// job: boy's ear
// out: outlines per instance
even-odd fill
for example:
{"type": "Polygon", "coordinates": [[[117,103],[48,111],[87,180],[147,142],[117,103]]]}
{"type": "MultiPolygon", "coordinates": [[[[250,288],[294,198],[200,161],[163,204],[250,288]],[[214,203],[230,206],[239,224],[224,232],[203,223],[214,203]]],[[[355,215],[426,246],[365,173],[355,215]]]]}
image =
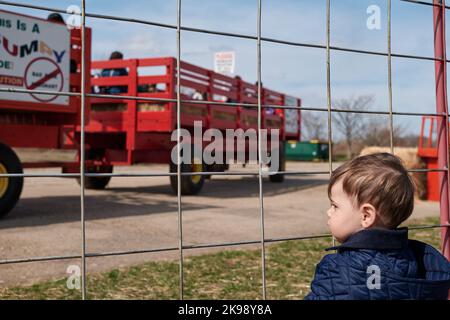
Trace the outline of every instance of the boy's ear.
{"type": "Polygon", "coordinates": [[[376,225],[378,217],[377,215],[377,211],[374,206],[369,203],[365,203],[360,206],[361,215],[361,224],[363,228],[369,228],[375,225],[376,225]]]}

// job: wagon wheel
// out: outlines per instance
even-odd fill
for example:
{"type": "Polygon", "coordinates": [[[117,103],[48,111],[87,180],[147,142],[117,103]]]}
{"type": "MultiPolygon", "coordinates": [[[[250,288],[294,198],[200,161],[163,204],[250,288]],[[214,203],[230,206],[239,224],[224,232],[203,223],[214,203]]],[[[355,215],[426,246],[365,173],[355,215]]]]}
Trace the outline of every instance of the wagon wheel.
{"type": "MultiPolygon", "coordinates": [[[[106,177],[93,177],[85,176],[85,188],[87,189],[98,190],[102,190],[106,188],[106,187],[109,183],[111,179],[111,177],[110,176],[106,177]]],[[[111,166],[96,166],[92,167],[89,167],[87,170],[88,173],[112,173],[113,171],[113,167],[111,166]]],[[[77,181],[80,186],[81,184],[81,179],[77,177],[77,181]]]]}
{"type": "MultiPolygon", "coordinates": [[[[13,209],[20,197],[22,191],[23,185],[23,177],[4,177],[0,179],[0,217],[2,217],[9,213],[13,209]]],[[[14,151],[10,148],[4,144],[0,144],[0,174],[16,173],[20,174],[23,173],[22,166],[19,159],[14,151]]]]}
{"type": "MultiPolygon", "coordinates": [[[[205,175],[181,175],[181,195],[193,195],[198,194],[201,190],[203,186],[205,179],[205,175]]],[[[191,161],[191,164],[181,163],[181,172],[189,172],[193,173],[198,172],[206,172],[206,167],[204,163],[193,163],[196,161],[191,161]]],[[[170,181],[172,189],[177,194],[177,175],[174,176],[170,176],[170,181]]],[[[171,162],[170,161],[169,169],[171,173],[177,173],[177,165],[171,162]]]]}
{"type": "MultiPolygon", "coordinates": [[[[111,179],[111,176],[105,177],[91,177],[85,176],[84,179],[86,189],[99,190],[104,190],[109,183],[111,179]]],[[[93,166],[87,167],[87,173],[113,173],[113,166],[109,165],[97,165],[93,166]]],[[[97,160],[101,161],[104,154],[104,150],[91,149],[87,151],[86,158],[88,160],[97,160]]],[[[81,179],[77,178],[78,185],[81,185],[81,179]]]]}

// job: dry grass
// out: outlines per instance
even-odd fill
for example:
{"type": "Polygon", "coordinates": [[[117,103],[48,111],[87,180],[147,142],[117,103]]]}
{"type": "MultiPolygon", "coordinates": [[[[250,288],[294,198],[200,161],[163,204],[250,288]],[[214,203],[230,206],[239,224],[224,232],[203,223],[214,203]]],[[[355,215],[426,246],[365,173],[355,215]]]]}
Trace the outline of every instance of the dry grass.
{"type": "MultiPolygon", "coordinates": [[[[261,283],[260,250],[226,250],[217,253],[191,257],[186,259],[184,264],[185,284],[185,299],[261,299],[261,283]]],[[[113,270],[109,272],[89,275],[87,281],[88,299],[178,299],[179,281],[178,261],[151,262],[131,267],[113,270]]],[[[323,249],[331,245],[331,238],[321,238],[272,244],[267,247],[266,259],[267,293],[269,299],[302,299],[309,291],[309,285],[314,273],[315,266],[321,259],[325,253],[323,249]]],[[[80,299],[80,292],[76,290],[69,290],[66,286],[66,279],[39,283],[29,287],[0,288],[0,299],[80,299]]],[[[439,229],[425,229],[410,232],[410,237],[416,239],[424,241],[438,247],[440,236],[439,229]]],[[[427,225],[439,223],[437,219],[426,219],[414,222],[415,225],[427,225]]]]}

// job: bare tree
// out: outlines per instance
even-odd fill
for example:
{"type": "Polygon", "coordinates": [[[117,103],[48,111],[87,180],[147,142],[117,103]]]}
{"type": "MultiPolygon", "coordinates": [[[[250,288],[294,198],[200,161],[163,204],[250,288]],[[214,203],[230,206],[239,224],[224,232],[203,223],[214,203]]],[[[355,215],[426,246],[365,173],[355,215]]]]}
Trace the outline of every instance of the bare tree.
{"type": "MultiPolygon", "coordinates": [[[[390,146],[390,128],[389,124],[388,119],[382,119],[373,117],[367,121],[367,129],[365,134],[363,138],[363,141],[366,146],[383,146],[385,147],[390,146]]],[[[406,138],[405,133],[407,130],[407,126],[403,124],[394,125],[393,131],[393,135],[395,146],[404,145],[410,143],[409,141],[405,141],[406,138]]]]}
{"type": "Polygon", "coordinates": [[[314,140],[312,139],[321,140],[327,140],[327,120],[325,112],[302,112],[302,129],[303,139],[308,140],[314,140]]]}
{"type": "MultiPolygon", "coordinates": [[[[367,130],[366,121],[362,114],[350,112],[333,112],[333,123],[339,132],[343,135],[347,148],[347,154],[348,158],[352,158],[355,154],[354,146],[355,142],[363,137],[366,130],[367,130]]],[[[347,111],[356,110],[363,111],[367,111],[372,107],[374,99],[373,95],[360,95],[362,96],[339,99],[339,100],[333,101],[333,108],[347,111]]]]}

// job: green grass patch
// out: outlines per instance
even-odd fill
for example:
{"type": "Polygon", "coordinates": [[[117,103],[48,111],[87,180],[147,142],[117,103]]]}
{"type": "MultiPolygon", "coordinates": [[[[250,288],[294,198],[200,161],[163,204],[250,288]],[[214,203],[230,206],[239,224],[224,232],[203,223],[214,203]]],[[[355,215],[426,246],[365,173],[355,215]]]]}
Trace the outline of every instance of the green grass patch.
{"type": "MultiPolygon", "coordinates": [[[[261,273],[261,250],[225,250],[217,253],[186,257],[184,264],[185,289],[184,293],[186,299],[261,299],[262,294],[261,273]]],[[[150,262],[130,267],[112,270],[108,272],[88,275],[87,279],[88,299],[178,299],[179,285],[178,261],[164,261],[162,262],[150,262]]],[[[266,264],[267,294],[269,299],[302,299],[309,291],[310,282],[314,274],[315,266],[325,254],[324,249],[331,246],[331,237],[297,241],[291,241],[267,245],[266,250],[266,264]]],[[[66,287],[66,279],[35,284],[32,286],[22,287],[0,288],[0,299],[81,299],[80,290],[71,290],[66,287]]],[[[440,229],[410,230],[410,238],[424,241],[438,248],[440,241],[440,229]]],[[[409,226],[438,225],[439,221],[436,217],[408,223],[409,226]]]]}

